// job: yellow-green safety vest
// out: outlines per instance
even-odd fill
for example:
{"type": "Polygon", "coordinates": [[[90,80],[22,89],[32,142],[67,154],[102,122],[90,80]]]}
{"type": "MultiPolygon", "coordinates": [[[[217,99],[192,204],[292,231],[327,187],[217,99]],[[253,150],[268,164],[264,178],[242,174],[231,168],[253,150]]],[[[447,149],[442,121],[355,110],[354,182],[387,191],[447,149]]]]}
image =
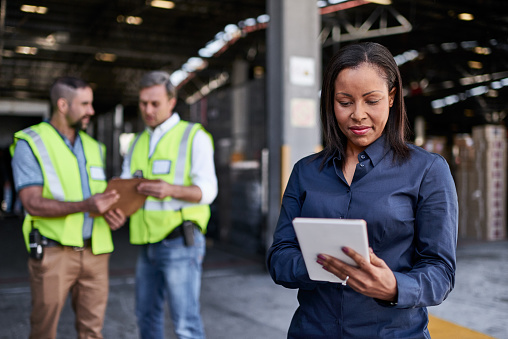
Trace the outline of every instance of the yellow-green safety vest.
{"type": "MultiPolygon", "coordinates": [[[[46,121],[14,133],[14,143],[9,147],[12,155],[17,141],[21,139],[28,142],[41,168],[44,180],[42,196],[49,199],[72,202],[83,200],[80,174],[77,160],[75,156],[65,143],[62,137],[53,126],[46,121]]],[[[34,222],[34,227],[38,229],[42,235],[67,246],[83,246],[82,230],[84,221],[84,213],[75,213],[60,217],[40,217],[27,214],[23,224],[23,233],[28,251],[28,236],[32,228],[32,219],[34,222]]],[[[80,130],[79,135],[83,145],[90,190],[92,195],[104,192],[107,185],[105,173],[105,146],[92,138],[80,130]]],[[[113,252],[113,242],[109,226],[103,217],[95,217],[93,221],[91,244],[93,253],[98,254],[113,252]]]]}
{"type": "MultiPolygon", "coordinates": [[[[171,184],[187,186],[192,185],[190,174],[193,138],[198,130],[202,130],[212,139],[211,135],[203,128],[201,124],[184,121],[180,121],[160,139],[151,157],[149,157],[150,134],[146,131],[141,133],[134,139],[127,156],[130,160],[130,170],[132,175],[138,171],[142,171],[144,178],[153,179],[161,179],[171,184]]],[[[210,218],[210,205],[193,203],[168,197],[163,199],[148,196],[144,206],[133,214],[130,218],[130,240],[132,244],[143,244],[160,242],[171,232],[185,220],[190,220],[198,225],[204,234],[210,218]]]]}

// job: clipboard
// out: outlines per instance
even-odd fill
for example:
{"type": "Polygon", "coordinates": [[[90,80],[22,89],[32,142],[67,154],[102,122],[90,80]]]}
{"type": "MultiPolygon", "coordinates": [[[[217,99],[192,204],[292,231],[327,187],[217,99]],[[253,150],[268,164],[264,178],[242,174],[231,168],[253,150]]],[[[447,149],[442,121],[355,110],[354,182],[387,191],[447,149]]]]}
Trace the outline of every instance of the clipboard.
{"type": "Polygon", "coordinates": [[[351,265],[357,266],[352,259],[342,252],[341,247],[346,246],[351,248],[370,261],[366,220],[358,219],[309,218],[299,218],[293,219],[293,224],[308,273],[311,280],[334,282],[340,283],[342,280],[333,274],[323,269],[321,265],[316,262],[317,256],[320,253],[331,255],[351,265]]]}
{"type": "MultiPolygon", "coordinates": [[[[109,181],[105,192],[113,190],[116,190],[120,196],[119,200],[109,209],[119,208],[125,215],[127,217],[131,215],[144,205],[147,196],[137,192],[136,188],[139,183],[143,182],[152,181],[149,179],[142,178],[122,179],[118,178],[114,178],[109,181]]],[[[95,214],[90,214],[90,216],[95,217],[100,216],[95,214]]]]}

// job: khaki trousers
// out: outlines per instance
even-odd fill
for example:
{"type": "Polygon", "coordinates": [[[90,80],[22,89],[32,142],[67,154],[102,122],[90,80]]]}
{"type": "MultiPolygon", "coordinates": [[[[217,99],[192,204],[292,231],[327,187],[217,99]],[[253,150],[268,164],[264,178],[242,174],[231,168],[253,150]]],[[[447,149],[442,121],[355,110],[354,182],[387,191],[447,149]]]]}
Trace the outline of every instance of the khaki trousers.
{"type": "Polygon", "coordinates": [[[44,247],[44,255],[42,260],[29,259],[28,268],[29,266],[32,301],[32,310],[30,320],[31,328],[30,339],[56,339],[58,321],[67,297],[71,293],[72,306],[76,318],[75,325],[79,339],[103,339],[102,330],[107,302],[109,287],[108,271],[110,254],[93,255],[90,247],[80,251],[76,251],[70,247],[58,247],[44,247]]]}

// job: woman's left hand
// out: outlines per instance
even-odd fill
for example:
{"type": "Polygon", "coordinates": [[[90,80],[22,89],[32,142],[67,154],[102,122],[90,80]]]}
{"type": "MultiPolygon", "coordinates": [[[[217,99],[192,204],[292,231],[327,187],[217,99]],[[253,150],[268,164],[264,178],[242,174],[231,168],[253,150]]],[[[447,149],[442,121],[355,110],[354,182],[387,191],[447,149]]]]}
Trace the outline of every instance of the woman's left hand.
{"type": "Polygon", "coordinates": [[[348,276],[347,283],[351,288],[358,292],[367,296],[387,301],[397,301],[397,282],[394,274],[384,261],[376,256],[370,248],[370,263],[354,250],[348,247],[343,247],[342,251],[356,262],[358,267],[352,266],[330,255],[322,254],[318,254],[317,262],[323,266],[323,268],[345,281],[348,276]]]}

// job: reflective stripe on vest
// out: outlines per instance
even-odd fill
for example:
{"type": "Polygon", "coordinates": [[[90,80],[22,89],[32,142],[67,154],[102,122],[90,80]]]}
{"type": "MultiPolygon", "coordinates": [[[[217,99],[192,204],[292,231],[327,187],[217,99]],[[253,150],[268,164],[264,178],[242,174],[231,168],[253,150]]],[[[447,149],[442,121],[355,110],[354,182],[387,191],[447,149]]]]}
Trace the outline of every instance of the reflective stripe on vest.
{"type": "MultiPolygon", "coordinates": [[[[179,148],[176,163],[175,170],[174,185],[184,185],[185,177],[185,167],[187,158],[186,156],[190,133],[195,124],[189,123],[186,128],[183,134],[179,148]]],[[[156,201],[152,200],[148,200],[145,202],[144,209],[151,211],[174,210],[178,210],[187,206],[196,206],[192,203],[174,199],[169,200],[171,201],[158,200],[156,201]]]]}
{"type": "Polygon", "coordinates": [[[129,160],[130,163],[132,163],[132,158],[133,152],[137,143],[140,138],[142,134],[143,133],[139,133],[136,137],[132,143],[128,152],[126,156],[129,160]]]}
{"type": "MultiPolygon", "coordinates": [[[[14,142],[10,147],[13,153],[18,140],[25,140],[30,146],[40,166],[44,180],[42,197],[62,201],[81,201],[83,197],[81,182],[77,160],[56,130],[48,123],[44,122],[15,133],[14,142]]],[[[35,227],[39,229],[42,235],[69,246],[83,246],[82,227],[78,226],[84,224],[84,213],[80,212],[58,217],[49,217],[33,216],[27,213],[23,225],[23,233],[28,250],[28,234],[32,228],[31,222],[35,220],[35,227]]],[[[86,168],[89,186],[91,194],[102,193],[107,185],[105,176],[97,176],[97,170],[95,170],[95,178],[92,174],[93,169],[99,169],[103,171],[105,166],[104,151],[102,144],[98,142],[83,132],[79,132],[86,162],[86,168]]],[[[94,254],[109,253],[114,249],[109,226],[102,217],[96,217],[93,222],[92,239],[92,250],[94,254]]]]}
{"type": "MultiPolygon", "coordinates": [[[[146,131],[139,134],[133,142],[129,153],[130,167],[130,173],[135,174],[138,170],[147,171],[142,175],[146,178],[163,180],[171,184],[186,186],[192,185],[192,180],[190,176],[193,138],[199,130],[206,132],[199,124],[181,121],[159,139],[152,154],[149,154],[150,144],[150,135],[146,131]],[[157,161],[168,162],[170,166],[161,173],[154,171],[154,165],[157,161]]],[[[168,197],[160,199],[150,196],[146,200],[144,206],[130,217],[130,239],[132,244],[140,244],[155,243],[162,240],[182,222],[182,218],[195,222],[205,234],[210,216],[210,208],[208,204],[200,204],[188,202],[168,197]]]]}
{"type": "Polygon", "coordinates": [[[65,196],[63,188],[59,178],[54,167],[52,163],[49,155],[44,143],[41,138],[39,134],[32,129],[28,128],[23,131],[30,136],[35,143],[41,157],[42,164],[46,172],[48,183],[48,187],[52,195],[55,200],[65,201],[65,196]]]}
{"type": "Polygon", "coordinates": [[[189,136],[191,131],[195,124],[189,123],[186,128],[182,137],[178,152],[177,163],[175,169],[174,185],[183,185],[184,183],[185,175],[186,155],[188,145],[189,141],[189,136]]]}

